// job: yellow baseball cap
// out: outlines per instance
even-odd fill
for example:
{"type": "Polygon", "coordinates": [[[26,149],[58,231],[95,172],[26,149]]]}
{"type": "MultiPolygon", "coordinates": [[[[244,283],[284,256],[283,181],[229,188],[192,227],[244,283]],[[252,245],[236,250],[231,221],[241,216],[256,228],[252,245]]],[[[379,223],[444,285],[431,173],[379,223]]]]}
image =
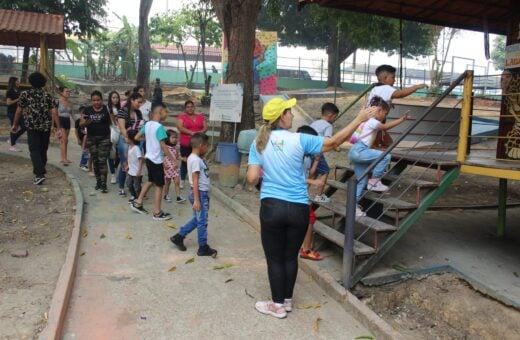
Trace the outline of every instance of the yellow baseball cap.
{"type": "Polygon", "coordinates": [[[296,103],[296,99],[292,98],[286,101],[280,98],[273,98],[266,103],[263,108],[262,115],[263,119],[271,123],[277,120],[282,114],[285,110],[293,107],[296,103]]]}

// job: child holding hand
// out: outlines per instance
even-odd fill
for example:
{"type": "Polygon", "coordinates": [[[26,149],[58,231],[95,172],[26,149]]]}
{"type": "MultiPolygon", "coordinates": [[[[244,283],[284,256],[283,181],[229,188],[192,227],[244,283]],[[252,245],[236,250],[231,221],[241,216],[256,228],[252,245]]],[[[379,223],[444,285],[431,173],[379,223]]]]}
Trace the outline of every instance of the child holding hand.
{"type": "Polygon", "coordinates": [[[177,143],[178,135],[176,131],[170,129],[166,131],[167,135],[167,138],[165,142],[168,149],[173,157],[173,161],[167,157],[164,161],[165,183],[163,192],[164,196],[164,200],[168,202],[172,202],[172,198],[169,194],[169,189],[171,181],[173,180],[175,186],[176,198],[176,203],[182,203],[187,200],[181,196],[180,191],[179,163],[180,160],[187,160],[179,157],[180,153],[178,152],[177,143]]]}

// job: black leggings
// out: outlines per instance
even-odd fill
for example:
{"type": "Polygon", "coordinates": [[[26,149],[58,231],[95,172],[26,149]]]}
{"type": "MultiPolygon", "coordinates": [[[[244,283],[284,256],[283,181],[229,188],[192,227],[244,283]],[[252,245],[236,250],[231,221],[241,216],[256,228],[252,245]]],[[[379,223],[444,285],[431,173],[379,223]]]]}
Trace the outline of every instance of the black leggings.
{"type": "Polygon", "coordinates": [[[306,204],[294,203],[272,198],[266,198],[261,201],[260,215],[261,229],[261,239],[266,259],[272,299],[275,303],[283,303],[284,299],[288,299],[292,298],[298,270],[298,254],[307,230],[309,219],[309,206],[306,204]]]}

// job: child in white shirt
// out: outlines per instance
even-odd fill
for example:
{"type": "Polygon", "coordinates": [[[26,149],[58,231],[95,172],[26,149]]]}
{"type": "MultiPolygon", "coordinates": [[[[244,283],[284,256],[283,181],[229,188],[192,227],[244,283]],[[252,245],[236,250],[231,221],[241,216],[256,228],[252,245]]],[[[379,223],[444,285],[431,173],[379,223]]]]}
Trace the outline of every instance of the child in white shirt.
{"type": "Polygon", "coordinates": [[[139,144],[135,139],[137,132],[136,130],[127,130],[127,136],[125,139],[126,143],[129,145],[126,169],[128,176],[127,180],[127,184],[129,191],[131,195],[129,202],[130,204],[133,203],[134,199],[138,197],[141,191],[142,181],[142,171],[144,160],[141,149],[138,144],[139,144]]]}

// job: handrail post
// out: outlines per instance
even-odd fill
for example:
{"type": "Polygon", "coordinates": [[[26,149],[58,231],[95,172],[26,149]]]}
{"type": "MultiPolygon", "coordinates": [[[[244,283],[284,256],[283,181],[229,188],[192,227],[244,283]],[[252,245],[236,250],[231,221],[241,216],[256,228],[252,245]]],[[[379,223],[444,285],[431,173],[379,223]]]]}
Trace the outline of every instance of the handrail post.
{"type": "Polygon", "coordinates": [[[463,88],[463,99],[461,111],[460,125],[459,134],[459,138],[457,152],[457,162],[463,162],[465,161],[468,148],[468,139],[470,126],[471,104],[471,100],[473,88],[473,77],[474,75],[472,70],[467,70],[463,88]]]}
{"type": "Polygon", "coordinates": [[[343,285],[347,290],[351,288],[354,262],[354,227],[356,215],[356,194],[357,180],[355,176],[351,176],[348,181],[347,186],[347,196],[346,213],[344,233],[343,259],[342,264],[342,271],[343,285]]]}

